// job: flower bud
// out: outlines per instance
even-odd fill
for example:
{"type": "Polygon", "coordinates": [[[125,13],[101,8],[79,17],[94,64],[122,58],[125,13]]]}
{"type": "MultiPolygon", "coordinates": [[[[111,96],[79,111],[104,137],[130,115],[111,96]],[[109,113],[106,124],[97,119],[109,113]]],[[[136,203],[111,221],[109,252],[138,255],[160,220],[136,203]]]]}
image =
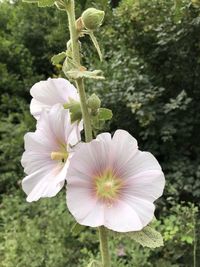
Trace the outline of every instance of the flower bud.
{"type": "Polygon", "coordinates": [[[101,100],[99,98],[96,94],[92,94],[88,99],[87,103],[88,107],[92,110],[96,110],[100,108],[101,104],[101,100]]]}
{"type": "Polygon", "coordinates": [[[105,12],[100,10],[98,10],[94,8],[89,8],[83,12],[81,17],[84,25],[86,29],[90,30],[94,30],[101,26],[102,23],[105,15],[105,12]]]}

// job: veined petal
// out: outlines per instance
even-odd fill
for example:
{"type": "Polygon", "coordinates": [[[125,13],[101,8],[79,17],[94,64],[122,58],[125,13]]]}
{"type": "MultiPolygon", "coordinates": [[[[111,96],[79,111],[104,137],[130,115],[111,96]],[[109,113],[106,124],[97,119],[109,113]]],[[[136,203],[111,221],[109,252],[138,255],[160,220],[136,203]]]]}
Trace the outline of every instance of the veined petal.
{"type": "Polygon", "coordinates": [[[43,109],[47,110],[48,111],[50,110],[51,106],[43,103],[33,98],[31,101],[30,106],[30,113],[38,120],[43,109]]]}
{"type": "Polygon", "coordinates": [[[153,170],[157,170],[161,172],[161,168],[158,162],[154,156],[151,153],[147,152],[143,152],[138,150],[132,157],[130,156],[125,164],[122,166],[121,171],[121,175],[125,178],[130,178],[142,172],[150,171],[153,170]]]}
{"type": "Polygon", "coordinates": [[[72,169],[74,168],[76,171],[84,173],[91,177],[93,175],[99,173],[107,167],[108,163],[108,157],[106,149],[106,146],[97,140],[93,140],[92,142],[88,143],[83,143],[79,144],[79,145],[74,156],[73,158],[72,156],[71,163],[72,169]]]}
{"type": "Polygon", "coordinates": [[[55,140],[50,136],[52,135],[48,135],[48,132],[45,133],[45,134],[40,131],[35,130],[37,131],[35,132],[30,132],[26,134],[25,134],[24,138],[25,146],[25,150],[28,151],[35,151],[43,153],[49,153],[57,147],[58,145],[55,140]],[[49,138],[47,137],[49,136],[49,138]]]}
{"type": "MultiPolygon", "coordinates": [[[[51,197],[58,193],[63,186],[66,178],[69,161],[72,156],[72,151],[68,149],[69,145],[68,141],[75,138],[70,136],[73,135],[77,136],[74,132],[74,127],[78,127],[70,123],[69,111],[64,109],[59,103],[50,109],[49,113],[44,109],[37,123],[37,130],[33,133],[27,133],[25,136],[25,151],[23,154],[21,162],[25,172],[27,175],[22,182],[23,190],[28,194],[27,201],[35,201],[42,197],[51,197]]],[[[76,143],[80,140],[77,138],[76,143]]]]}
{"type": "Polygon", "coordinates": [[[56,104],[60,104],[62,105],[69,102],[71,100],[79,101],[79,97],[76,89],[70,82],[65,79],[61,78],[52,78],[54,79],[49,78],[49,79],[45,81],[41,81],[37,83],[31,88],[30,93],[31,94],[33,98],[30,105],[30,110],[32,115],[37,119],[38,119],[43,109],[46,109],[48,112],[52,106],[56,104]]]}
{"type": "Polygon", "coordinates": [[[44,167],[45,168],[47,169],[47,172],[51,169],[55,167],[57,164],[56,162],[51,160],[50,153],[44,153],[29,151],[25,151],[22,156],[21,163],[24,168],[24,172],[27,174],[30,174],[44,167]]]}
{"type": "Polygon", "coordinates": [[[155,208],[155,205],[150,201],[145,200],[143,197],[138,198],[133,195],[124,195],[123,197],[123,201],[127,203],[136,213],[141,222],[142,226],[142,228],[144,227],[153,220],[155,208]]]}
{"type": "Polygon", "coordinates": [[[92,192],[92,188],[89,187],[87,183],[79,183],[79,184],[71,182],[71,184],[68,180],[67,201],[67,205],[72,214],[76,219],[79,223],[86,225],[93,226],[100,225],[102,221],[98,222],[98,220],[101,220],[101,214],[97,208],[97,217],[87,223],[86,217],[90,215],[89,214],[95,210],[95,206],[97,205],[97,199],[93,196],[92,192]]]}
{"type": "Polygon", "coordinates": [[[65,167],[59,166],[58,166],[51,170],[50,172],[46,173],[46,169],[45,172],[41,169],[25,177],[22,182],[22,187],[25,192],[28,196],[27,197],[27,201],[30,202],[39,200],[41,198],[48,197],[52,197],[56,195],[62,188],[64,184],[66,176],[68,165],[68,163],[63,166],[65,167]]]}
{"type": "Polygon", "coordinates": [[[165,181],[164,175],[162,171],[160,170],[148,170],[150,171],[141,172],[138,174],[134,175],[130,178],[125,181],[125,185],[122,191],[126,194],[136,196],[136,197],[145,199],[149,201],[153,202],[162,195],[164,189],[165,181]]]}
{"type": "Polygon", "coordinates": [[[34,98],[40,102],[50,106],[54,105],[58,103],[62,103],[63,104],[67,102],[68,98],[68,96],[71,97],[76,97],[77,99],[77,93],[75,88],[71,83],[66,80],[62,78],[55,78],[53,79],[49,78],[49,79],[45,81],[41,81],[37,83],[31,88],[30,92],[33,98],[34,98]]]}
{"type": "Polygon", "coordinates": [[[67,141],[65,137],[65,135],[66,127],[69,131],[69,133],[72,129],[72,126],[70,122],[70,117],[69,110],[64,109],[61,104],[55,104],[51,109],[49,113],[49,121],[51,129],[51,131],[54,135],[54,138],[60,143],[67,143],[67,141]]]}
{"type": "Polygon", "coordinates": [[[103,225],[110,229],[120,232],[139,231],[151,221],[154,215],[154,211],[155,207],[153,203],[163,192],[165,180],[160,165],[151,153],[138,151],[137,141],[125,131],[119,130],[114,135],[112,139],[109,133],[105,133],[98,135],[96,139],[87,144],[80,143],[71,159],[67,178],[68,182],[67,191],[68,196],[67,199],[68,208],[79,223],[85,225],[95,227],[103,225]]]}
{"type": "Polygon", "coordinates": [[[137,140],[133,137],[126,131],[122,130],[117,130],[113,136],[112,141],[112,166],[116,173],[117,174],[120,176],[123,175],[120,173],[124,170],[122,169],[126,169],[126,163],[137,153],[138,149],[137,140]]]}
{"type": "Polygon", "coordinates": [[[108,228],[115,231],[120,232],[138,231],[142,229],[143,227],[141,220],[135,210],[125,201],[118,200],[117,202],[110,206],[105,207],[105,218],[104,225],[108,228]]]}

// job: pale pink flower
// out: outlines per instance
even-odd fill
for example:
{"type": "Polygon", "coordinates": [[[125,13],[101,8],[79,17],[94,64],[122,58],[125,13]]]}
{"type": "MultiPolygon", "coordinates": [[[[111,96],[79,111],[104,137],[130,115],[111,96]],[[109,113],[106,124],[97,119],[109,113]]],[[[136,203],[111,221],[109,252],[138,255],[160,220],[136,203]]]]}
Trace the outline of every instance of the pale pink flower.
{"type": "Polygon", "coordinates": [[[30,91],[30,93],[33,98],[30,105],[30,111],[33,116],[37,119],[39,118],[41,113],[44,108],[48,111],[49,111],[52,106],[59,103],[60,104],[67,104],[71,101],[75,101],[79,102],[79,97],[77,91],[77,90],[70,82],[65,79],[61,78],[49,78],[49,79],[45,81],[41,81],[33,85],[33,86],[30,91]]]}
{"type": "Polygon", "coordinates": [[[27,175],[22,181],[22,188],[28,196],[26,201],[35,201],[43,197],[51,197],[56,195],[60,191],[64,184],[69,164],[69,160],[72,154],[73,150],[71,146],[75,145],[80,139],[80,133],[77,124],[71,124],[70,119],[69,111],[65,109],[59,104],[52,107],[48,113],[45,109],[42,111],[40,118],[37,122],[37,127],[36,131],[27,133],[24,138],[25,142],[25,151],[23,154],[21,162],[25,172],[27,175]]]}
{"type": "Polygon", "coordinates": [[[104,133],[97,136],[97,138],[89,143],[80,144],[79,147],[72,157],[67,177],[67,204],[70,211],[79,224],[93,227],[97,227],[103,225],[110,229],[120,232],[136,231],[140,230],[145,226],[153,219],[155,207],[153,203],[156,199],[162,195],[165,182],[164,175],[159,164],[153,155],[147,152],[142,152],[138,150],[137,141],[127,132],[123,130],[117,130],[113,137],[108,133],[104,133]]]}

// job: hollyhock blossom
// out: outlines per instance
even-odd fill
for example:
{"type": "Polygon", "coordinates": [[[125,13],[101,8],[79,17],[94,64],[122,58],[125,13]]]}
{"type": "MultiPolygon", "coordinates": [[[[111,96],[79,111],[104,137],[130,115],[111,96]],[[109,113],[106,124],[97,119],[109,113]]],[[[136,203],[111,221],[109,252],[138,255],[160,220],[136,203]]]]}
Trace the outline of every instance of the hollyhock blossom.
{"type": "Polygon", "coordinates": [[[63,108],[61,104],[55,104],[48,113],[45,109],[42,112],[40,118],[37,122],[36,131],[27,133],[24,138],[25,142],[25,151],[23,154],[21,162],[25,172],[27,175],[22,181],[22,187],[27,195],[27,202],[36,201],[43,197],[53,197],[60,191],[64,184],[69,164],[70,158],[73,152],[72,146],[79,142],[80,138],[79,130],[77,124],[71,124],[69,111],[63,108]]]}
{"type": "Polygon", "coordinates": [[[138,150],[137,141],[127,132],[123,130],[117,130],[112,139],[110,133],[105,133],[98,135],[96,139],[88,143],[82,143],[72,157],[67,177],[67,204],[70,211],[75,218],[80,224],[88,226],[97,227],[103,225],[110,229],[120,232],[136,231],[140,230],[145,226],[153,219],[155,207],[153,203],[156,199],[162,195],[165,182],[164,175],[158,162],[152,154],[138,150]]]}
{"type": "Polygon", "coordinates": [[[49,79],[45,81],[41,81],[33,85],[33,86],[30,91],[30,93],[33,98],[30,105],[30,110],[32,115],[37,119],[39,118],[41,113],[44,107],[48,112],[52,106],[59,103],[63,105],[67,104],[71,101],[75,101],[79,102],[79,97],[76,89],[70,82],[65,79],[61,78],[49,78],[49,79]]]}

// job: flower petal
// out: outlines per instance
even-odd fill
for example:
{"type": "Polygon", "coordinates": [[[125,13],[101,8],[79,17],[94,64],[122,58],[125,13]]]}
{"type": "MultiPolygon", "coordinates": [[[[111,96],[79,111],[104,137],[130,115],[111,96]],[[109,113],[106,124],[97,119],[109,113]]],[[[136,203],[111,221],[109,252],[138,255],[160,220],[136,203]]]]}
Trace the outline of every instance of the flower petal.
{"type": "Polygon", "coordinates": [[[130,156],[126,163],[123,166],[123,168],[121,168],[121,176],[122,176],[127,179],[128,178],[130,178],[139,173],[148,171],[153,170],[157,170],[161,172],[161,168],[158,162],[154,156],[151,153],[147,152],[142,152],[138,150],[134,155],[130,156]]]}
{"type": "Polygon", "coordinates": [[[103,144],[97,140],[93,140],[92,142],[88,143],[83,143],[79,144],[77,148],[75,153],[70,162],[70,169],[74,169],[80,173],[84,173],[91,177],[97,174],[106,168],[108,164],[108,156],[104,144],[103,144]]]}
{"type": "Polygon", "coordinates": [[[162,195],[165,183],[164,175],[162,171],[158,170],[149,170],[151,171],[139,172],[141,173],[135,175],[126,181],[126,185],[123,190],[124,193],[130,195],[147,200],[153,202],[162,195]]]}
{"type": "Polygon", "coordinates": [[[137,140],[133,137],[126,131],[122,130],[117,130],[114,135],[112,141],[112,153],[111,151],[112,157],[112,166],[118,176],[121,176],[121,172],[122,168],[124,168],[125,164],[137,153],[138,149],[137,140]]]}
{"type": "Polygon", "coordinates": [[[143,227],[142,223],[138,215],[133,208],[124,201],[118,200],[116,204],[115,202],[112,206],[109,206],[105,207],[105,218],[104,225],[108,228],[115,231],[120,232],[138,231],[142,229],[143,227]]]}
{"type": "Polygon", "coordinates": [[[30,174],[44,167],[48,168],[47,169],[47,171],[50,169],[54,168],[57,164],[56,162],[51,160],[50,155],[50,153],[42,153],[35,151],[25,151],[22,156],[21,163],[24,168],[24,172],[27,174],[30,174]]]}
{"type": "Polygon", "coordinates": [[[43,109],[44,109],[48,111],[50,110],[51,106],[49,105],[47,105],[33,98],[31,101],[30,106],[30,113],[38,120],[43,109]]]}
{"type": "Polygon", "coordinates": [[[68,163],[67,163],[63,166],[65,167],[59,166],[58,166],[47,173],[42,169],[39,170],[30,175],[25,177],[22,182],[22,187],[26,194],[28,195],[27,200],[29,202],[36,201],[41,198],[48,197],[52,197],[56,195],[61,189],[63,187],[66,176],[67,169],[68,167],[68,163]]]}
{"type": "MultiPolygon", "coordinates": [[[[123,197],[123,201],[129,205],[135,212],[139,218],[142,224],[142,228],[146,226],[147,224],[151,222],[154,216],[155,206],[152,202],[148,201],[141,197],[139,198],[129,194],[130,195],[124,195],[123,197]]],[[[135,231],[134,229],[133,231],[135,231]]]]}
{"type": "Polygon", "coordinates": [[[56,104],[50,109],[49,114],[47,111],[43,110],[39,119],[37,122],[37,130],[33,133],[27,133],[25,136],[25,151],[23,154],[21,162],[25,172],[28,176],[23,179],[22,184],[24,190],[28,196],[27,201],[35,201],[42,197],[50,197],[56,195],[63,186],[66,178],[69,161],[72,156],[72,151],[68,150],[68,139],[76,139],[76,143],[79,141],[77,132],[78,126],[75,124],[71,125],[69,111],[64,109],[61,104],[56,104]],[[54,159],[51,158],[52,152],[65,152],[69,154],[66,162],[63,167],[62,158],[54,159]],[[73,129],[76,128],[76,131],[73,129]]]}
{"type": "Polygon", "coordinates": [[[67,204],[68,208],[72,214],[80,224],[91,226],[95,227],[101,225],[102,221],[102,216],[101,212],[98,208],[94,208],[98,205],[96,197],[93,194],[92,189],[86,179],[84,182],[81,178],[79,181],[76,177],[71,177],[71,183],[68,179],[67,194],[67,204]],[[96,210],[96,216],[92,217],[91,213],[95,212],[96,210]]]}
{"type": "Polygon", "coordinates": [[[37,83],[31,88],[30,92],[33,98],[31,102],[30,109],[32,115],[37,119],[39,118],[40,112],[41,114],[43,108],[47,108],[48,111],[53,105],[54,105],[59,103],[62,104],[66,103],[71,99],[78,101],[79,101],[79,97],[76,89],[70,82],[65,79],[61,78],[55,78],[53,79],[49,78],[49,79],[45,81],[41,81],[37,83]]]}
{"type": "MultiPolygon", "coordinates": [[[[99,134],[97,138],[89,143],[79,144],[71,160],[67,177],[68,183],[68,191],[67,201],[69,209],[78,222],[82,224],[95,227],[103,225],[112,230],[119,232],[139,231],[151,221],[153,217],[155,208],[153,202],[162,194],[164,186],[164,177],[160,165],[151,153],[138,151],[137,141],[126,132],[122,130],[118,130],[114,135],[112,139],[109,133],[99,134]],[[116,195],[96,195],[95,192],[96,188],[94,180],[97,175],[100,178],[107,173],[108,170],[110,175],[103,178],[108,179],[121,179],[116,195]]],[[[111,189],[115,190],[114,185],[111,189]]]]}

